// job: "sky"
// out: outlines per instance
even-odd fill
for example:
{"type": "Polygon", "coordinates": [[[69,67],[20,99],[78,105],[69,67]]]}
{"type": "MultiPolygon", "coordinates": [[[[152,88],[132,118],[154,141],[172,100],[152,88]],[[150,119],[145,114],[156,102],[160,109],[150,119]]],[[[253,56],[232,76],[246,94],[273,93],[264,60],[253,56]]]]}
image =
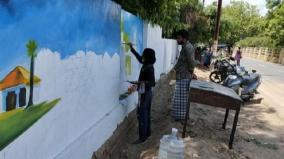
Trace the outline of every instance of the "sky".
{"type": "Polygon", "coordinates": [[[112,55],[120,52],[121,41],[120,36],[120,21],[121,7],[114,3],[114,2],[102,0],[70,0],[66,1],[56,0],[0,0],[0,81],[5,74],[16,66],[28,61],[25,44],[31,39],[36,40],[38,44],[39,48],[47,48],[60,53],[62,58],[68,57],[80,50],[91,50],[98,54],[108,53],[112,55]]]}
{"type": "MultiPolygon", "coordinates": [[[[266,1],[264,0],[244,0],[253,5],[256,5],[260,12],[260,14],[264,16],[267,12],[266,3],[266,1]]],[[[213,2],[217,0],[205,0],[205,5],[209,5],[213,2]]],[[[228,5],[229,4],[231,0],[223,0],[223,6],[226,5],[228,5]]]]}

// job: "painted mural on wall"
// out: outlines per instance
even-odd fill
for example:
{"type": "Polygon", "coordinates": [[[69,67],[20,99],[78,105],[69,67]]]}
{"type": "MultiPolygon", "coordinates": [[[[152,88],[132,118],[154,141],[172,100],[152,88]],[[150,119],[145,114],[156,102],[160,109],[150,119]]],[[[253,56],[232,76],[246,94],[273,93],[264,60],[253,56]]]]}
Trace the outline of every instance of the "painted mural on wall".
{"type": "Polygon", "coordinates": [[[0,37],[1,41],[0,46],[1,50],[0,59],[1,60],[0,67],[1,68],[0,77],[20,63],[25,62],[27,57],[24,55],[26,42],[31,39],[35,39],[42,47],[55,51],[60,52],[62,58],[65,58],[76,53],[79,50],[89,50],[96,51],[97,54],[103,54],[107,52],[108,54],[112,55],[120,52],[120,24],[120,7],[104,0],[82,0],[62,1],[54,0],[42,1],[44,0],[37,1],[33,0],[29,1],[9,0],[0,1],[0,37]]]}
{"type": "Polygon", "coordinates": [[[125,75],[129,76],[132,74],[132,70],[131,70],[133,63],[135,63],[131,58],[131,54],[129,46],[124,44],[130,42],[134,44],[136,48],[139,53],[142,53],[143,45],[143,21],[139,18],[126,11],[122,10],[121,17],[121,40],[123,45],[122,46],[122,53],[124,57],[124,65],[125,75]]]}
{"type": "Polygon", "coordinates": [[[142,53],[143,45],[143,21],[138,17],[137,17],[130,13],[123,10],[122,9],[121,16],[121,44],[122,42],[121,49],[121,79],[123,83],[122,86],[122,90],[121,94],[119,98],[120,99],[120,103],[124,105],[135,105],[137,102],[137,94],[132,97],[128,98],[131,95],[136,91],[133,90],[135,90],[130,84],[125,82],[126,81],[136,81],[138,78],[140,66],[136,59],[132,54],[130,50],[130,47],[126,44],[130,42],[134,44],[135,49],[141,54],[142,53]],[[127,90],[126,92],[124,91],[127,90]]]}
{"type": "Polygon", "coordinates": [[[83,125],[76,122],[84,120],[89,120],[85,123],[96,121],[102,111],[107,112],[112,107],[118,104],[117,96],[119,95],[120,71],[117,67],[120,63],[119,55],[121,47],[121,8],[116,4],[107,0],[84,0],[60,1],[56,0],[40,1],[34,1],[5,0],[0,2],[0,99],[0,150],[6,146],[25,131],[46,113],[53,108],[53,109],[73,111],[82,118],[70,123],[66,121],[73,121],[74,116],[61,114],[56,118],[60,119],[56,124],[50,123],[54,129],[63,132],[54,135],[51,139],[61,138],[67,141],[63,135],[66,130],[70,134],[78,132],[72,129],[76,129],[83,130],[83,125]],[[33,38],[39,46],[34,50],[38,55],[27,54],[27,42],[33,38]],[[94,103],[98,103],[95,106],[101,106],[105,101],[109,102],[99,111],[94,107],[94,103]],[[70,129],[63,130],[61,124],[67,124],[71,124],[70,129]],[[30,108],[28,106],[30,102],[31,91],[33,95],[32,104],[30,108]],[[90,119],[86,112],[92,113],[94,120],[90,119]],[[104,94],[110,94],[106,98],[104,94]],[[30,66],[34,64],[34,69],[30,66]],[[33,80],[30,79],[32,73],[33,80]],[[104,92],[99,95],[98,92],[104,92]],[[81,106],[80,110],[77,105],[81,106]]]}
{"type": "Polygon", "coordinates": [[[0,113],[0,150],[6,146],[19,136],[31,126],[40,118],[51,109],[58,103],[60,99],[56,99],[50,102],[45,102],[39,103],[34,105],[34,91],[41,82],[40,78],[34,74],[34,61],[35,61],[37,45],[35,41],[29,41],[26,46],[27,48],[27,54],[30,59],[30,64],[31,72],[22,66],[17,66],[3,78],[0,82],[0,98],[2,98],[2,102],[0,102],[0,107],[2,107],[2,113],[0,113]]]}
{"type": "MultiPolygon", "coordinates": [[[[27,105],[29,89],[30,79],[30,72],[25,68],[21,66],[17,66],[17,67],[13,69],[10,73],[8,73],[0,83],[0,89],[2,96],[2,101],[3,101],[0,105],[1,106],[3,111],[5,112],[13,110],[17,108],[23,107],[27,105]]],[[[35,85],[39,85],[41,80],[38,76],[34,76],[34,81],[35,85]]]]}

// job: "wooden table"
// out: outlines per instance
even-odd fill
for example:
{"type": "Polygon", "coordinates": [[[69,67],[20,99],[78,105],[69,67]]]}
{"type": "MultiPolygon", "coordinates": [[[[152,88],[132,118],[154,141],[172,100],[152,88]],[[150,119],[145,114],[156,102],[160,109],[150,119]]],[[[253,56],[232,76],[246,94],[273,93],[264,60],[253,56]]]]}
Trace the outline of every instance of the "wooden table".
{"type": "Polygon", "coordinates": [[[233,145],[234,137],[237,125],[240,109],[243,103],[242,99],[231,89],[215,83],[211,82],[197,80],[193,80],[191,81],[190,90],[190,96],[188,100],[188,105],[186,115],[186,119],[183,130],[183,137],[185,137],[186,129],[187,125],[187,121],[189,117],[189,113],[190,105],[191,102],[196,103],[204,104],[209,106],[225,108],[227,110],[226,111],[223,124],[223,129],[225,129],[229,112],[229,110],[235,110],[235,114],[233,124],[232,130],[230,136],[229,144],[229,148],[232,149],[233,145]]]}

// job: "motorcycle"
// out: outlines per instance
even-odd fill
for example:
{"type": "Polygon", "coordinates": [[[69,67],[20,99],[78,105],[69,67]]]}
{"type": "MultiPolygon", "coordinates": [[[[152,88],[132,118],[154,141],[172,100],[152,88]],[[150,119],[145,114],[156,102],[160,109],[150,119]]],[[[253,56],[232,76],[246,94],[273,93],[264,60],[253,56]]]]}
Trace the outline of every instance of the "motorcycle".
{"type": "Polygon", "coordinates": [[[257,90],[261,83],[261,75],[257,73],[256,74],[256,70],[252,70],[252,72],[250,73],[243,68],[245,67],[240,67],[238,66],[236,70],[236,74],[229,75],[224,82],[223,85],[227,87],[232,88],[235,92],[239,94],[240,96],[245,102],[250,100],[250,99],[254,97],[254,96],[257,92],[257,90]],[[240,90],[241,88],[241,92],[240,90]]]}
{"type": "Polygon", "coordinates": [[[231,64],[231,62],[235,62],[235,59],[232,57],[228,58],[230,59],[224,59],[216,60],[214,63],[214,71],[210,73],[209,78],[212,82],[220,84],[220,83],[224,82],[225,79],[230,75],[235,74],[236,64],[231,64]]]}

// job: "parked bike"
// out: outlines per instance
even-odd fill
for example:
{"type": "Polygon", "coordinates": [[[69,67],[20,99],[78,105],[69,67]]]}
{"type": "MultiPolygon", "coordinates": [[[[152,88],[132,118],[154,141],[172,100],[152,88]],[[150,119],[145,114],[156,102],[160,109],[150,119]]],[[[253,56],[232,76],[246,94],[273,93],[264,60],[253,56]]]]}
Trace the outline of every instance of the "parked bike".
{"type": "Polygon", "coordinates": [[[214,71],[210,73],[209,77],[210,81],[214,82],[219,84],[225,81],[225,80],[229,75],[233,75],[236,74],[236,64],[231,64],[231,62],[235,62],[235,59],[232,57],[228,58],[230,59],[217,59],[214,63],[214,71]]]}
{"type": "Polygon", "coordinates": [[[261,75],[257,73],[256,74],[256,70],[252,70],[251,74],[242,67],[237,67],[237,74],[233,75],[229,75],[224,82],[223,85],[227,87],[231,88],[240,95],[240,96],[244,101],[248,101],[252,98],[253,98],[256,93],[258,88],[261,83],[261,75]]]}

